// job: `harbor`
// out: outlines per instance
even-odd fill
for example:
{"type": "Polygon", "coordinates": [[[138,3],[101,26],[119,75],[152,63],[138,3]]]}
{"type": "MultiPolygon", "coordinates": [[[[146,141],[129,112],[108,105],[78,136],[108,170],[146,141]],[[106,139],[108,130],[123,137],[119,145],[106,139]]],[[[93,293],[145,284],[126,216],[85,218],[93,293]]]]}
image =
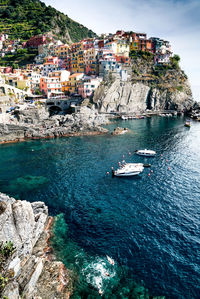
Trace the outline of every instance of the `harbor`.
{"type": "Polygon", "coordinates": [[[199,196],[198,179],[200,175],[199,154],[199,122],[193,122],[189,130],[184,126],[184,117],[171,118],[155,116],[151,118],[128,121],[116,121],[105,127],[111,132],[117,126],[121,126],[125,123],[131,133],[114,137],[110,134],[99,136],[91,136],[32,141],[0,146],[0,152],[1,172],[0,177],[1,191],[13,196],[17,199],[26,200],[31,202],[42,201],[48,206],[50,215],[61,215],[57,222],[54,244],[55,253],[65,264],[67,268],[73,270],[79,278],[77,285],[75,296],[79,295],[80,289],[87,296],[92,293],[94,297],[98,298],[100,289],[103,296],[111,296],[113,288],[117,297],[122,289],[133,290],[147,294],[147,288],[152,296],[164,296],[171,298],[189,298],[192,290],[193,298],[198,298],[199,272],[200,270],[196,253],[198,249],[198,231],[199,219],[196,212],[199,208],[199,196]],[[151,164],[151,168],[145,167],[142,173],[138,176],[119,178],[111,178],[111,167],[118,168],[118,162],[123,160],[129,163],[146,163],[151,164]],[[156,157],[146,157],[135,155],[135,149],[152,149],[156,151],[156,157]],[[106,255],[115,261],[115,265],[110,264],[106,255]],[[176,276],[176,286],[171,278],[176,276]],[[152,285],[152,281],[156,281],[156,285],[152,285]],[[110,175],[105,174],[109,171],[110,175]]]}

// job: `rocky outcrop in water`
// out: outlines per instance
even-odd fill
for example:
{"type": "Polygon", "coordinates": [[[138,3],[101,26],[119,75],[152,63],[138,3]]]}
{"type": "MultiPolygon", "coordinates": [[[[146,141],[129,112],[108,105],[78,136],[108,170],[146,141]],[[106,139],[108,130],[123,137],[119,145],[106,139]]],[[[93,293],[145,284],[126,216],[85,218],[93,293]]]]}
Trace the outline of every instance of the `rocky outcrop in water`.
{"type": "Polygon", "coordinates": [[[91,109],[87,107],[81,107],[80,112],[69,115],[55,115],[50,117],[46,110],[42,108],[40,109],[28,109],[20,111],[15,111],[15,119],[11,118],[5,123],[0,125],[0,143],[16,141],[22,141],[28,139],[52,138],[65,136],[82,135],[100,134],[108,132],[107,130],[101,127],[101,125],[107,123],[106,117],[91,109]]]}
{"type": "Polygon", "coordinates": [[[51,299],[56,298],[62,299],[69,298],[72,290],[72,282],[70,277],[71,273],[64,266],[61,262],[57,262],[52,254],[52,250],[49,246],[50,230],[53,219],[48,217],[48,210],[43,202],[38,202],[30,203],[26,201],[19,201],[0,193],[0,240],[4,242],[8,241],[12,241],[16,249],[12,255],[4,265],[2,271],[6,276],[10,276],[10,278],[3,289],[2,297],[6,296],[11,299],[26,299],[47,298],[51,299]]]}
{"type": "Polygon", "coordinates": [[[113,135],[123,135],[131,131],[127,128],[122,128],[118,127],[114,129],[114,131],[110,134],[113,135]]]}

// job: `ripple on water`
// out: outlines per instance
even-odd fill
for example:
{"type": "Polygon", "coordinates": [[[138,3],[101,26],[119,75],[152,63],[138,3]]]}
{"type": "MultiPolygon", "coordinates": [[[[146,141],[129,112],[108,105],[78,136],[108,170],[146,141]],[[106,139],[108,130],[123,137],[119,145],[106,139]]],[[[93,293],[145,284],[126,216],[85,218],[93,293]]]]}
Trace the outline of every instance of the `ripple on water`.
{"type": "Polygon", "coordinates": [[[76,271],[82,274],[82,279],[77,287],[77,296],[87,297],[89,294],[97,299],[100,286],[107,298],[111,298],[111,290],[120,298],[120,288],[123,292],[124,298],[128,298],[128,294],[136,292],[148,293],[141,283],[142,279],[153,295],[166,295],[170,298],[186,299],[191,298],[198,299],[200,293],[199,286],[200,258],[199,254],[200,202],[200,151],[200,123],[193,123],[189,131],[184,126],[184,118],[155,118],[111,124],[108,128],[112,129],[119,125],[129,127],[133,133],[122,136],[109,136],[66,138],[54,140],[47,140],[0,146],[1,156],[0,189],[12,195],[31,201],[42,200],[49,206],[49,210],[52,215],[63,213],[69,228],[67,235],[60,230],[57,235],[58,256],[68,265],[74,265],[76,271]],[[153,174],[148,168],[137,178],[114,178],[105,174],[113,167],[118,168],[118,162],[125,158],[127,162],[137,162],[152,163],[153,174]],[[146,148],[156,150],[158,156],[149,159],[133,155],[134,150],[146,148]],[[117,261],[115,269],[111,269],[110,277],[105,275],[105,271],[110,270],[105,255],[113,257],[117,261]],[[40,185],[36,179],[32,187],[27,187],[27,175],[36,178],[41,177],[49,180],[40,185]],[[17,184],[19,178],[23,178],[23,184],[17,184]],[[138,286],[135,281],[140,282],[138,286]]]}

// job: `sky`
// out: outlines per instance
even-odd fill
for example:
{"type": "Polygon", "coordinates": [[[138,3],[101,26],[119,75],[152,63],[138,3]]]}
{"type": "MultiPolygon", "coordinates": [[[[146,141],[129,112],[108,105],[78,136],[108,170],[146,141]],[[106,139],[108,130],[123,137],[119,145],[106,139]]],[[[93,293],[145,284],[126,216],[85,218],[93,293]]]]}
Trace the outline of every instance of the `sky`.
{"type": "Polygon", "coordinates": [[[75,0],[71,1],[67,0],[42,0],[46,5],[50,5],[54,7],[58,10],[66,14],[74,20],[84,25],[98,34],[105,33],[114,33],[118,30],[134,31],[147,33],[147,37],[158,37],[170,41],[174,54],[178,54],[181,58],[181,66],[187,75],[189,79],[192,88],[194,100],[200,101],[200,0],[112,0],[75,0]]]}

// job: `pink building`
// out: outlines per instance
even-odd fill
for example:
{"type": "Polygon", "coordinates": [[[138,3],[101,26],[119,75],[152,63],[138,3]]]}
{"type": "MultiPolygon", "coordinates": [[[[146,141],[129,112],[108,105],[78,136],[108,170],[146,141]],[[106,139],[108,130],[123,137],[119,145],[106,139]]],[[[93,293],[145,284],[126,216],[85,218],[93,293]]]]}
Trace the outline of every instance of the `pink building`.
{"type": "Polygon", "coordinates": [[[85,77],[79,82],[78,87],[78,93],[84,98],[90,97],[94,93],[95,89],[99,86],[102,81],[102,78],[85,77]]]}

